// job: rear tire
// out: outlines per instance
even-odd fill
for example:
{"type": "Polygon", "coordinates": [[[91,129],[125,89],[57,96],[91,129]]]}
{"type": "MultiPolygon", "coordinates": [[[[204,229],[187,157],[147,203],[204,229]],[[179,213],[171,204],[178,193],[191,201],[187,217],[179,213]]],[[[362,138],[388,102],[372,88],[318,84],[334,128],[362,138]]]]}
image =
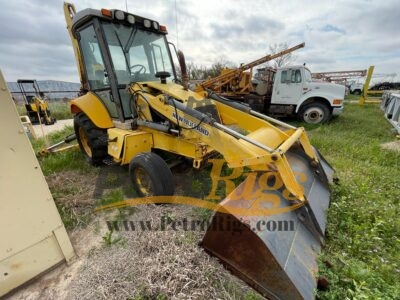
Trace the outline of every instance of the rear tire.
{"type": "Polygon", "coordinates": [[[140,153],[131,160],[129,167],[129,175],[134,188],[138,195],[142,197],[151,196],[173,196],[175,187],[172,172],[164,160],[156,154],[151,152],[147,152],[145,153],[140,153]]]}
{"type": "Polygon", "coordinates": [[[307,104],[300,108],[299,114],[298,114],[301,121],[311,124],[318,124],[323,123],[329,120],[331,115],[331,113],[329,109],[325,104],[318,102],[313,102],[308,104],[307,104]]]}
{"type": "Polygon", "coordinates": [[[74,116],[74,129],[77,139],[79,146],[87,161],[93,165],[101,165],[103,161],[107,156],[107,140],[108,140],[106,131],[95,126],[91,120],[84,113],[80,112],[74,116]]]}

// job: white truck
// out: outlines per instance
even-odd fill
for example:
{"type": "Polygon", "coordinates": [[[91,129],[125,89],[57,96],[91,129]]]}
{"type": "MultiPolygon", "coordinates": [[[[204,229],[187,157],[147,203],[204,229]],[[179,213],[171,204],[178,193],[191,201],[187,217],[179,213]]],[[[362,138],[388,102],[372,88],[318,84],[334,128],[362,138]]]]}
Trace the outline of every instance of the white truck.
{"type": "Polygon", "coordinates": [[[304,66],[288,66],[276,69],[270,68],[258,69],[253,81],[254,89],[254,93],[244,96],[242,100],[248,103],[254,109],[270,115],[281,116],[291,116],[296,115],[301,120],[308,123],[316,124],[325,122],[333,116],[340,115],[343,111],[343,102],[345,94],[345,86],[326,82],[314,81],[312,79],[310,70],[304,66]]]}
{"type": "Polygon", "coordinates": [[[349,86],[349,90],[350,94],[359,95],[361,95],[362,92],[365,84],[353,81],[349,86]]]}

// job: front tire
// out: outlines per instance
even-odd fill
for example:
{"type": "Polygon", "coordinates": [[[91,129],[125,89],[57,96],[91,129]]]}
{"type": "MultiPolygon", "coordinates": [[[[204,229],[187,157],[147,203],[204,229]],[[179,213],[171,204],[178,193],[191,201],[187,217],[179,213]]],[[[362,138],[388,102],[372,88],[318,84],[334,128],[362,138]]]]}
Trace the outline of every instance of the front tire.
{"type": "Polygon", "coordinates": [[[329,108],[324,104],[322,103],[317,102],[313,102],[305,105],[300,109],[299,113],[299,117],[301,121],[311,124],[318,124],[323,123],[329,120],[331,115],[329,108]]]}
{"type": "Polygon", "coordinates": [[[164,160],[156,154],[151,152],[147,152],[145,153],[140,153],[131,160],[129,167],[129,175],[135,190],[140,197],[159,196],[172,196],[174,193],[174,182],[172,172],[164,160]]]}
{"type": "Polygon", "coordinates": [[[107,135],[106,131],[95,126],[91,120],[84,113],[80,112],[74,116],[74,129],[81,152],[83,153],[87,161],[93,165],[101,165],[103,161],[107,156],[107,135]]]}

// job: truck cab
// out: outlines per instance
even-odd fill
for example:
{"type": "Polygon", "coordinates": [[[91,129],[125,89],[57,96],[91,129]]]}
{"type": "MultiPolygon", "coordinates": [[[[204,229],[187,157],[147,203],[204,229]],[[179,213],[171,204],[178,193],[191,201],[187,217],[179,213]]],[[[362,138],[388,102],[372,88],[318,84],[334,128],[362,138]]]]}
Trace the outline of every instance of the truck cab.
{"type": "Polygon", "coordinates": [[[361,94],[363,90],[364,84],[360,82],[353,81],[349,86],[349,90],[350,94],[358,95],[362,95],[361,94]]]}
{"type": "Polygon", "coordinates": [[[341,114],[343,110],[343,101],[345,93],[345,87],[341,85],[330,83],[313,81],[310,70],[304,66],[291,66],[289,67],[278,68],[275,76],[272,93],[271,102],[269,109],[271,113],[281,110],[288,112],[290,114],[297,114],[301,120],[310,123],[321,123],[327,121],[331,116],[335,116],[341,114]]]}

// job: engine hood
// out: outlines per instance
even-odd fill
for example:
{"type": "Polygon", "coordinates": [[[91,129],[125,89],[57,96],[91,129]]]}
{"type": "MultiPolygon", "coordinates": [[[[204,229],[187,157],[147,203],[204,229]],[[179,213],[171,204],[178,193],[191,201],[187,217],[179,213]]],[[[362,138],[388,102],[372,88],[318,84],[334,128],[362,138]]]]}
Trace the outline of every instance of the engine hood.
{"type": "Polygon", "coordinates": [[[309,92],[315,92],[323,94],[328,94],[335,98],[344,99],[345,93],[345,86],[337,84],[325,82],[319,82],[313,81],[307,84],[307,85],[309,89],[309,92]]]}

